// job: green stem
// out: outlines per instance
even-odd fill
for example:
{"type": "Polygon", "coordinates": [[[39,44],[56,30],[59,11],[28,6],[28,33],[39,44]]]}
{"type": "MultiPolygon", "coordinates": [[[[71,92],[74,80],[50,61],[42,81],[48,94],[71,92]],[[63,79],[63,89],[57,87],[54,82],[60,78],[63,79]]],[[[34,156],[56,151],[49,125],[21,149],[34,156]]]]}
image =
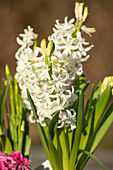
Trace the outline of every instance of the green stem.
{"type": "Polygon", "coordinates": [[[45,55],[45,65],[48,65],[48,57],[49,56],[45,55]]]}

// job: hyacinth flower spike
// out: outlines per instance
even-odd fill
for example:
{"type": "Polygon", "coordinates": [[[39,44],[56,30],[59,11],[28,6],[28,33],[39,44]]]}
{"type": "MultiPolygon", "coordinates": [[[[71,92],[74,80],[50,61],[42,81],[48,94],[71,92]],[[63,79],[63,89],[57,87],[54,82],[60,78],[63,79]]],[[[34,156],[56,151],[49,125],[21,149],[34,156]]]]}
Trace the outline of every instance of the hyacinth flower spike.
{"type": "Polygon", "coordinates": [[[101,94],[101,82],[95,90],[93,85],[85,108],[84,106],[84,97],[90,81],[86,82],[85,76],[83,73],[83,62],[88,60],[90,56],[89,57],[88,51],[90,51],[93,46],[86,42],[83,36],[83,31],[91,35],[91,33],[95,32],[95,28],[87,28],[84,23],[88,15],[88,8],[82,3],[75,3],[75,11],[76,23],[74,18],[68,21],[68,17],[65,17],[64,22],[60,24],[59,20],[56,20],[55,28],[53,28],[53,34],[48,37],[48,46],[45,39],[42,40],[39,48],[36,44],[37,34],[35,34],[30,26],[24,30],[24,34],[20,34],[21,39],[17,37],[17,41],[21,46],[16,54],[17,64],[16,73],[15,77],[18,81],[22,97],[26,106],[31,112],[29,119],[32,122],[36,122],[42,142],[49,161],[53,170],[75,170],[83,169],[89,158],[91,158],[102,167],[105,169],[107,168],[93,155],[92,155],[112,122],[113,118],[113,105],[112,103],[108,109],[106,109],[111,98],[111,87],[109,87],[101,94]]]}

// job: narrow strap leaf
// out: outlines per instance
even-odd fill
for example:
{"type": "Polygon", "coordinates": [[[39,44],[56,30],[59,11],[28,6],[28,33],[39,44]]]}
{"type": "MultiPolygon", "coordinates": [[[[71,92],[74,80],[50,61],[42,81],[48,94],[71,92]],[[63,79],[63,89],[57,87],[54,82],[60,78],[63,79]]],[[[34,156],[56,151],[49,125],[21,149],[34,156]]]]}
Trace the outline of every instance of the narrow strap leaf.
{"type": "Polygon", "coordinates": [[[11,143],[8,137],[6,136],[5,135],[6,140],[5,138],[5,148],[4,153],[8,154],[8,155],[13,151],[11,143]]]}
{"type": "Polygon", "coordinates": [[[35,105],[28,90],[27,88],[27,94],[31,107],[34,114],[35,119],[36,121],[38,117],[37,113],[37,110],[35,105]]]}
{"type": "MultiPolygon", "coordinates": [[[[99,144],[105,134],[112,123],[113,121],[113,105],[112,103],[106,112],[102,120],[101,121],[101,122],[98,128],[92,136],[88,141],[87,146],[85,150],[90,151],[92,153],[93,153],[99,144]]],[[[82,155],[82,156],[79,161],[77,167],[79,168],[77,169],[83,168],[87,162],[88,161],[88,157],[86,155],[82,155]],[[82,163],[82,167],[81,166],[82,163]]]]}
{"type": "Polygon", "coordinates": [[[56,149],[51,140],[49,142],[49,149],[51,157],[52,162],[50,162],[53,169],[54,170],[63,170],[61,162],[61,158],[56,149]]]}
{"type": "Polygon", "coordinates": [[[75,130],[67,132],[68,134],[69,146],[69,151],[70,153],[73,145],[73,138],[75,135],[75,130]]]}
{"type": "Polygon", "coordinates": [[[88,118],[88,115],[92,102],[94,91],[95,85],[93,83],[91,90],[88,100],[86,104],[85,113],[85,118],[87,116],[88,118]]]}
{"type": "Polygon", "coordinates": [[[31,137],[30,139],[28,135],[26,135],[25,140],[24,154],[24,157],[30,158],[29,157],[31,145],[31,137]]]}
{"type": "Polygon", "coordinates": [[[18,150],[21,154],[22,153],[23,143],[24,135],[24,131],[21,131],[20,133],[20,137],[18,143],[18,150]]]}
{"type": "Polygon", "coordinates": [[[27,95],[31,106],[32,110],[33,111],[37,126],[40,137],[43,145],[46,153],[49,160],[50,161],[51,161],[50,158],[49,148],[48,144],[48,140],[45,132],[43,127],[37,122],[38,115],[37,114],[37,110],[35,105],[32,99],[28,90],[27,88],[27,95]]]}
{"type": "Polygon", "coordinates": [[[77,119],[77,124],[76,133],[74,141],[72,150],[70,156],[70,170],[74,170],[75,165],[77,158],[78,151],[79,147],[80,140],[82,131],[83,119],[84,105],[84,100],[82,91],[80,91],[79,101],[79,105],[77,119]]]}
{"type": "Polygon", "coordinates": [[[57,111],[54,116],[52,120],[51,121],[50,125],[49,126],[49,134],[52,141],[53,141],[53,138],[55,134],[54,129],[55,125],[57,124],[59,115],[59,111],[57,111]]]}
{"type": "Polygon", "coordinates": [[[77,78],[73,84],[75,91],[78,90],[78,89],[83,91],[83,93],[84,95],[86,91],[88,86],[90,83],[90,81],[88,81],[86,82],[85,74],[83,73],[82,75],[77,78]]]}
{"type": "Polygon", "coordinates": [[[86,105],[84,119],[85,119],[83,123],[83,131],[81,136],[80,145],[79,145],[81,149],[85,149],[88,139],[90,136],[89,136],[91,133],[91,125],[93,116],[93,112],[94,108],[90,106],[92,106],[92,100],[94,92],[94,87],[96,86],[92,85],[92,87],[88,100],[86,105]]]}
{"type": "Polygon", "coordinates": [[[91,150],[91,152],[95,152],[94,151],[97,147],[100,142],[107,131],[112,123],[113,123],[113,103],[112,103],[106,112],[102,120],[101,121],[99,126],[95,134],[95,136],[93,140],[93,144],[91,150]]]}
{"type": "Polygon", "coordinates": [[[5,134],[0,134],[0,144],[3,150],[5,150],[5,146],[6,138],[5,134]]]}
{"type": "Polygon", "coordinates": [[[16,124],[15,115],[16,114],[15,111],[15,107],[14,94],[13,83],[13,79],[11,75],[10,76],[10,83],[9,87],[10,97],[10,101],[11,111],[11,115],[13,123],[14,124],[16,124]]]}
{"type": "Polygon", "coordinates": [[[101,85],[102,83],[100,81],[99,83],[94,94],[93,99],[95,101],[97,101],[99,98],[101,94],[101,85]]]}
{"type": "Polygon", "coordinates": [[[19,115],[19,101],[18,90],[18,86],[17,81],[14,77],[14,97],[15,103],[16,113],[18,117],[19,115]]]}
{"type": "Polygon", "coordinates": [[[24,136],[25,130],[25,122],[24,119],[21,125],[21,128],[20,135],[18,143],[18,150],[21,154],[22,153],[23,145],[24,136]]]}
{"type": "MultiPolygon", "coordinates": [[[[5,87],[5,81],[4,78],[2,79],[1,93],[0,93],[0,107],[1,107],[2,101],[4,96],[4,87],[5,87]]],[[[1,108],[0,109],[1,109],[1,108]]]]}
{"type": "Polygon", "coordinates": [[[67,135],[64,131],[64,129],[63,129],[59,136],[59,139],[62,152],[62,158],[63,170],[68,170],[69,168],[69,153],[70,155],[69,150],[69,144],[67,135]]]}
{"type": "Polygon", "coordinates": [[[97,102],[95,112],[95,116],[94,121],[95,119],[94,124],[94,131],[96,129],[101,118],[103,114],[109,103],[111,96],[111,87],[109,86],[100,97],[98,101],[97,102]]]}
{"type": "MultiPolygon", "coordinates": [[[[90,140],[92,135],[93,135],[92,130],[94,128],[92,128],[94,117],[92,112],[89,120],[88,123],[88,124],[85,130],[86,130],[86,134],[85,136],[82,132],[79,148],[82,149],[86,149],[87,145],[88,147],[87,151],[88,150],[90,150],[91,146],[92,145],[88,145],[88,144],[90,140]]],[[[82,154],[79,154],[78,157],[78,162],[80,162],[78,165],[80,164],[81,166],[82,161],[83,163],[86,158],[86,155],[82,154]]]]}
{"type": "Polygon", "coordinates": [[[8,80],[6,88],[2,102],[1,108],[0,121],[1,127],[3,124],[3,117],[5,105],[6,103],[7,95],[10,83],[9,76],[7,78],[8,80]]]}
{"type": "Polygon", "coordinates": [[[81,150],[80,148],[79,152],[83,152],[85,154],[93,160],[101,167],[105,170],[108,170],[108,168],[104,166],[102,162],[97,159],[94,155],[87,151],[81,150]]]}

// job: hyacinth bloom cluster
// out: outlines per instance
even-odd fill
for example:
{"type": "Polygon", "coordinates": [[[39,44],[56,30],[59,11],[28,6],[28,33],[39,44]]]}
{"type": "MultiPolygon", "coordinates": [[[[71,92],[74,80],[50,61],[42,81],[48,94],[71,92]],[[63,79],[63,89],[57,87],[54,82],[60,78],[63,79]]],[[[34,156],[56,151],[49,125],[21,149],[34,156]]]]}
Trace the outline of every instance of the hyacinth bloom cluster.
{"type": "Polygon", "coordinates": [[[18,152],[13,152],[9,154],[11,155],[7,155],[1,152],[0,153],[0,170],[27,170],[31,169],[30,163],[32,162],[29,160],[26,159],[28,158],[23,158],[22,154],[19,153],[21,152],[16,151],[18,152]]]}
{"type": "MultiPolygon", "coordinates": [[[[45,38],[41,42],[41,46],[37,47],[36,43],[38,35],[34,33],[32,28],[29,25],[28,28],[24,30],[24,34],[20,34],[21,38],[17,37],[17,41],[19,45],[21,45],[16,54],[17,66],[16,70],[17,72],[15,76],[19,84],[21,91],[22,97],[27,108],[31,110],[30,104],[28,100],[27,93],[26,89],[28,89],[31,96],[36,106],[38,118],[37,122],[39,122],[42,126],[46,125],[44,121],[45,118],[49,118],[51,120],[53,117],[55,112],[58,111],[60,112],[59,115],[58,127],[71,127],[71,131],[76,128],[76,113],[74,109],[68,109],[75,101],[78,97],[72,85],[73,80],[75,79],[76,75],[80,76],[83,72],[83,67],[82,62],[86,61],[90,56],[86,53],[94,46],[89,44],[82,36],[83,31],[91,35],[92,32],[96,32],[94,28],[88,28],[82,23],[86,20],[88,13],[86,6],[83,12],[83,3],[76,3],[75,10],[76,23],[74,18],[68,21],[67,17],[64,18],[64,23],[60,23],[59,20],[56,20],[55,28],[53,28],[53,34],[48,37],[49,42],[47,46],[45,38]]],[[[30,116],[30,121],[34,122],[33,117],[33,112],[30,116]]]]}

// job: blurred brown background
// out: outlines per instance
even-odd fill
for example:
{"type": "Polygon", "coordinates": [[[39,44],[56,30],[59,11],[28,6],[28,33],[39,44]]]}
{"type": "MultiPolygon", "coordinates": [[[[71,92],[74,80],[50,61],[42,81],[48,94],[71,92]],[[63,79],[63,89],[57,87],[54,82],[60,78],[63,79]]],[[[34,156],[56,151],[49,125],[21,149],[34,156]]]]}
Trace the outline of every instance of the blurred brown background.
{"type": "MultiPolygon", "coordinates": [[[[34,28],[34,32],[39,33],[38,43],[39,45],[42,38],[47,38],[52,33],[52,29],[55,23],[55,20],[59,18],[61,23],[66,15],[70,18],[74,17],[74,8],[75,0],[0,0],[0,81],[4,74],[4,67],[7,62],[11,68],[12,74],[14,74],[16,66],[15,53],[19,47],[16,42],[16,38],[18,34],[23,32],[23,29],[30,25],[34,28]]],[[[85,24],[90,27],[95,27],[97,31],[91,38],[86,34],[86,40],[90,42],[90,44],[94,44],[96,46],[90,51],[91,56],[89,60],[84,63],[84,71],[86,75],[87,80],[91,80],[91,84],[94,83],[97,85],[100,80],[103,80],[104,76],[113,75],[113,0],[84,0],[78,2],[85,2],[85,6],[89,6],[89,12],[90,14],[85,24]]],[[[113,148],[113,127],[112,125],[100,145],[100,148],[113,148]]],[[[30,125],[31,129],[30,133],[33,140],[33,144],[40,144],[40,142],[37,131],[35,125],[30,125]]]]}

